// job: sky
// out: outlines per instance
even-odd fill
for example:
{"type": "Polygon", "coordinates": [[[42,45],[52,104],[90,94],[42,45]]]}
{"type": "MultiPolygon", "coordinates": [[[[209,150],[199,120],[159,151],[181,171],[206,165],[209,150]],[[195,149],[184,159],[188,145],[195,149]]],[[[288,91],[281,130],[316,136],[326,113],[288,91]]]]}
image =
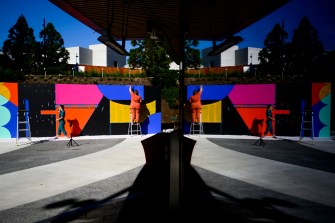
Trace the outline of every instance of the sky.
{"type": "MultiPolygon", "coordinates": [[[[288,35],[287,41],[291,41],[294,29],[298,27],[303,16],[307,17],[312,25],[318,32],[319,39],[323,44],[326,50],[335,50],[335,0],[292,0],[283,6],[262,19],[236,34],[241,36],[244,40],[238,44],[239,48],[252,47],[263,48],[263,43],[267,35],[273,28],[276,23],[281,24],[284,20],[284,28],[288,35]]],[[[8,37],[8,32],[11,27],[15,25],[20,15],[25,17],[29,26],[34,29],[34,35],[37,41],[41,41],[39,34],[43,27],[44,19],[46,23],[52,23],[63,38],[65,47],[72,47],[79,46],[85,48],[93,44],[101,44],[97,39],[100,35],[74,18],[69,15],[47,0],[0,0],[0,49],[2,49],[3,43],[8,37]]],[[[198,47],[199,50],[212,46],[212,42],[208,41],[201,41],[198,47]]],[[[127,40],[126,49],[129,51],[131,47],[127,40]]]]}

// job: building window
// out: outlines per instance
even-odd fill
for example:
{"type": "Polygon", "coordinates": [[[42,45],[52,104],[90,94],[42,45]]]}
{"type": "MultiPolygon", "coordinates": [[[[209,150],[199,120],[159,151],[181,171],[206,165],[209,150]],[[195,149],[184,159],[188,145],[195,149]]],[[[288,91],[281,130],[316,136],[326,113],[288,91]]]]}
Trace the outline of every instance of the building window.
{"type": "Polygon", "coordinates": [[[118,62],[116,61],[114,61],[114,67],[118,67],[118,62]]]}

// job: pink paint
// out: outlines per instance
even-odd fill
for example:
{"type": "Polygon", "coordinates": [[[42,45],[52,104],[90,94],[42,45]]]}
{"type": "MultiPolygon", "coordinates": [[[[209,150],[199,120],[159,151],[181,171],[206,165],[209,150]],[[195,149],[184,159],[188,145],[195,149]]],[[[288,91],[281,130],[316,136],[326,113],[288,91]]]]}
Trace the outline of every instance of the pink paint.
{"type": "Polygon", "coordinates": [[[268,104],[275,104],[275,84],[253,84],[247,85],[234,85],[234,87],[230,93],[229,92],[229,97],[234,105],[244,105],[249,104],[247,105],[255,104],[253,105],[268,104]]]}
{"type": "Polygon", "coordinates": [[[56,97],[56,104],[72,104],[89,105],[87,104],[94,105],[99,104],[100,101],[103,95],[102,94],[99,90],[97,86],[98,85],[91,85],[71,84],[57,84],[55,85],[56,97]]]}

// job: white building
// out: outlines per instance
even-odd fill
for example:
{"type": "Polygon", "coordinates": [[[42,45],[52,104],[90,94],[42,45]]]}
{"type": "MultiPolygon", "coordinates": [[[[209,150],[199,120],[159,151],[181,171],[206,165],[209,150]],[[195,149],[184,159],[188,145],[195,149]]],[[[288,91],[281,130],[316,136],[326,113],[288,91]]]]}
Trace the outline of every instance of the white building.
{"type": "Polygon", "coordinates": [[[257,65],[261,62],[258,60],[258,55],[261,50],[261,48],[256,48],[250,47],[239,49],[237,45],[235,45],[226,50],[220,54],[215,56],[207,56],[207,55],[212,49],[212,47],[206,48],[202,50],[202,56],[203,66],[206,67],[221,67],[232,66],[247,65],[254,64],[252,65],[257,65]]]}
{"type": "Polygon", "coordinates": [[[125,67],[126,63],[126,56],[123,56],[117,53],[103,44],[96,44],[92,45],[89,45],[89,49],[80,47],[72,47],[66,48],[68,51],[70,55],[69,56],[68,64],[90,65],[97,66],[104,66],[121,67],[125,67]]]}
{"type": "Polygon", "coordinates": [[[70,57],[68,61],[68,64],[73,64],[88,65],[92,65],[92,58],[93,60],[92,53],[93,53],[92,50],[86,48],[78,47],[70,47],[65,49],[71,54],[69,55],[70,57]]]}

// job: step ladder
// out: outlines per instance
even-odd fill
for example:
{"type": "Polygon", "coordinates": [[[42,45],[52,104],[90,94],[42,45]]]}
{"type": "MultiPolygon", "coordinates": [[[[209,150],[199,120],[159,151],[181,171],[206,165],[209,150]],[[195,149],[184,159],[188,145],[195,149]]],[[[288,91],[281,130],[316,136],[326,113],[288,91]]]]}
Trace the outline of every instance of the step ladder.
{"type": "Polygon", "coordinates": [[[128,131],[128,135],[142,135],[141,128],[141,127],[140,123],[136,122],[132,123],[133,122],[129,122],[128,131]]]}
{"type": "Polygon", "coordinates": [[[27,138],[29,141],[29,143],[32,143],[30,126],[29,115],[29,111],[27,110],[18,110],[17,115],[17,127],[16,144],[18,147],[20,138],[27,138]],[[19,133],[24,132],[26,133],[22,133],[26,136],[24,137],[20,137],[21,134],[19,133]]]}
{"type": "Polygon", "coordinates": [[[202,115],[200,115],[200,122],[195,123],[191,123],[190,130],[190,134],[203,134],[203,128],[202,119],[202,115]]]}
{"type": "Polygon", "coordinates": [[[128,135],[142,135],[141,128],[141,127],[140,123],[136,121],[137,122],[132,122],[132,114],[130,114],[130,119],[128,127],[128,135]]]}
{"type": "Polygon", "coordinates": [[[303,112],[302,110],[301,121],[301,126],[299,142],[301,142],[305,135],[309,134],[310,137],[313,141],[313,145],[314,143],[314,126],[313,115],[313,111],[311,110],[304,110],[303,112]]]}

